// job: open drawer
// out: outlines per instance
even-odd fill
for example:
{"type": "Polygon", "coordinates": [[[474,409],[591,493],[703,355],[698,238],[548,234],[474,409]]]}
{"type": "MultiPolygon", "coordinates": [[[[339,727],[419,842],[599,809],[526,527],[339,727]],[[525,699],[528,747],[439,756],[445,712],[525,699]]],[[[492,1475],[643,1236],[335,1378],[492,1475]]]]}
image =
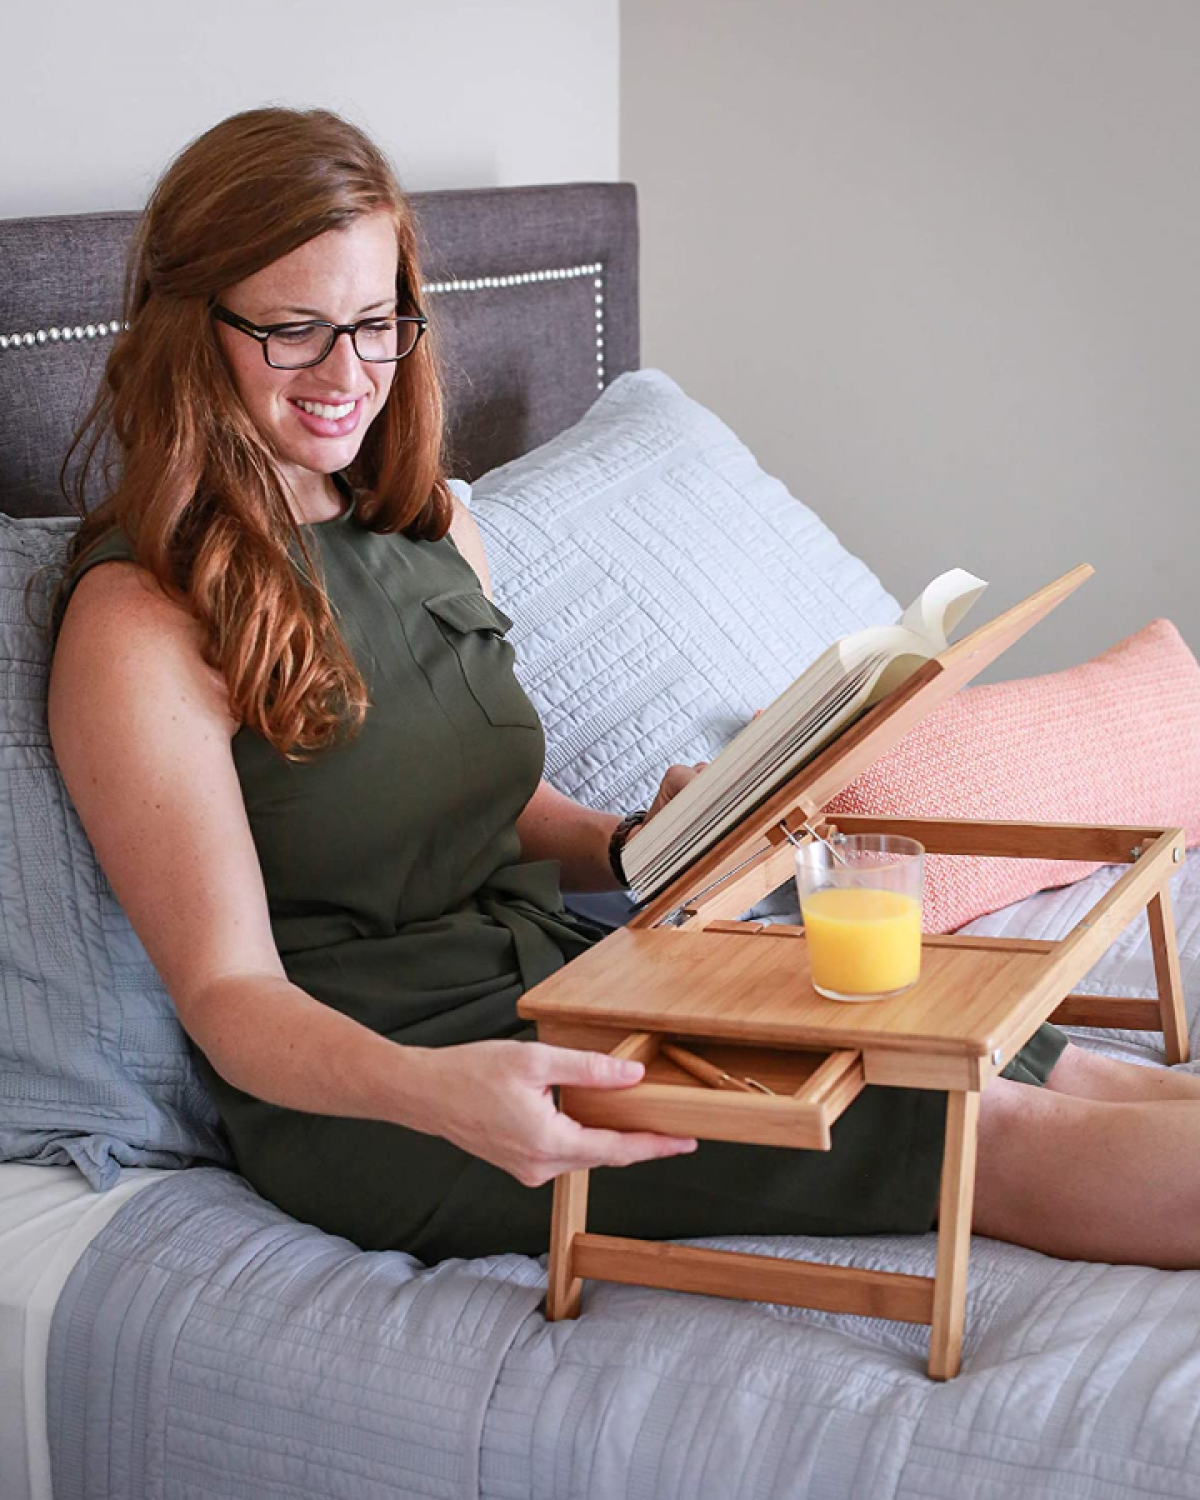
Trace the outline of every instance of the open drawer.
{"type": "Polygon", "coordinates": [[[611,1055],[643,1061],[647,1070],[642,1082],[627,1089],[605,1090],[563,1087],[560,1102],[563,1111],[584,1125],[625,1130],[646,1130],[697,1138],[820,1150],[831,1148],[830,1128],[865,1085],[862,1062],[859,1051],[790,1051],[712,1042],[637,1032],[624,1038],[611,1055]],[[706,1081],[669,1055],[674,1048],[684,1049],[712,1081],[706,1081]]]}

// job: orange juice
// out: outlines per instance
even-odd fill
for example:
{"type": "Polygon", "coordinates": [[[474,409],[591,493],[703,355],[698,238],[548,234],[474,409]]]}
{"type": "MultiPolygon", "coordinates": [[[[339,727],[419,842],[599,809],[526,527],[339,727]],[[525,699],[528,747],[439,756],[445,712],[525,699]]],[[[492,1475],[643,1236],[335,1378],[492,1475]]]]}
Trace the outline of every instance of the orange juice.
{"type": "Polygon", "coordinates": [[[802,912],[814,985],[820,990],[847,996],[884,994],[912,985],[919,976],[921,949],[921,903],[912,896],[883,888],[822,888],[803,897],[802,912]]]}

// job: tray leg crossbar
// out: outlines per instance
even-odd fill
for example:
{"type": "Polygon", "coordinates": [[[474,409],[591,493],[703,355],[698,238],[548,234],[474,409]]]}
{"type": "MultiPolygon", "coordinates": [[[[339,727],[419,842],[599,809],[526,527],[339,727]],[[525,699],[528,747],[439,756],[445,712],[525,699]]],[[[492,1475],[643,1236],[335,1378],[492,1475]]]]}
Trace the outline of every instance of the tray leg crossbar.
{"type": "Polygon", "coordinates": [[[960,1369],[974,1176],[979,1094],[951,1094],[948,1113],[946,1163],[943,1173],[936,1276],[932,1277],[878,1271],[585,1232],[588,1172],[567,1173],[555,1181],[546,1315],[549,1322],[579,1316],[584,1278],[931,1325],[929,1374],[936,1379],[951,1379],[960,1369]]]}

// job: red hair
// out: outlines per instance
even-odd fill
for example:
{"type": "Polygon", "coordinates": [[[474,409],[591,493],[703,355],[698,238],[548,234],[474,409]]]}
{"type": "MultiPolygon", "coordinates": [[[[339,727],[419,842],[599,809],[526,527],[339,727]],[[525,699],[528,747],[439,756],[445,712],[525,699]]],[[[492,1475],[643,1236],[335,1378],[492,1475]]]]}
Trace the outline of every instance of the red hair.
{"type": "MultiPolygon", "coordinates": [[[[115,341],[97,398],[71,449],[83,456],[71,488],[83,520],[73,546],[73,562],[115,528],[127,535],[138,563],[202,622],[205,659],[225,680],[232,714],[291,759],[324,748],[361,724],[368,703],[365,683],[340,633],[283,489],[271,454],[237,395],[209,310],[224,290],[320,235],[370,213],[385,211],[395,225],[398,249],[397,297],[416,311],[421,283],[414,218],[386,157],[360,130],[331,112],[268,108],[232,115],[189,145],[169,167],[150,197],[132,247],[126,290],[126,330],[115,341]],[[117,476],[104,503],[86,514],[84,486],[100,454],[116,460],[117,476]],[[296,545],[307,565],[298,570],[289,552],[296,545]]],[[[434,338],[427,335],[395,369],[393,385],[346,478],[361,492],[356,518],[372,530],[435,540],[446,534],[453,510],[443,465],[443,406],[434,338]]]]}

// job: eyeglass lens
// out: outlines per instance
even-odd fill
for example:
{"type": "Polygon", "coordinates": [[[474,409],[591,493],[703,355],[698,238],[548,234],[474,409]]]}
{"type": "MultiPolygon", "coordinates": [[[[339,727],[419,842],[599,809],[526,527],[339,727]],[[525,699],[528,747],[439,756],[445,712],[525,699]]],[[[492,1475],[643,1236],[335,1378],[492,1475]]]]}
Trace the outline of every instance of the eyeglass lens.
{"type": "MultiPolygon", "coordinates": [[[[277,368],[296,368],[319,362],[330,353],[336,334],[328,325],[310,324],[279,330],[270,335],[266,343],[267,360],[277,368]]],[[[354,346],[359,358],[367,362],[393,362],[406,356],[414,348],[420,333],[420,324],[390,318],[375,320],[359,325],[352,335],[354,346]]]]}

